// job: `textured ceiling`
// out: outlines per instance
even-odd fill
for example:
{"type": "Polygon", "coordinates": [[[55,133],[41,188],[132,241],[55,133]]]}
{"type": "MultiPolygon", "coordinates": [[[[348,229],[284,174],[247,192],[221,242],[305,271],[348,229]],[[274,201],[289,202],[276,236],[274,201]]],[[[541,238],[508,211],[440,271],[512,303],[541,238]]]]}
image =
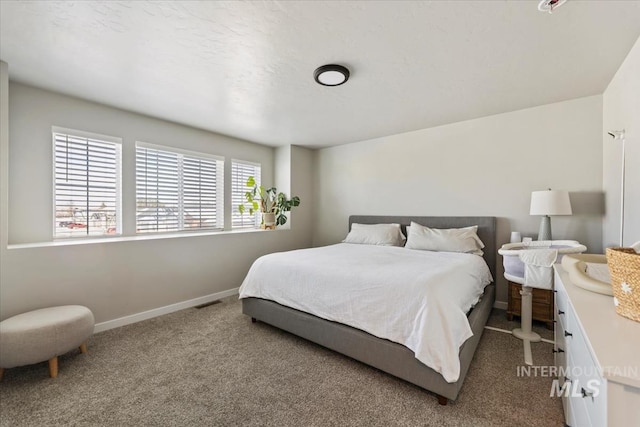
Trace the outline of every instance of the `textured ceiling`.
{"type": "Polygon", "coordinates": [[[551,14],[537,12],[537,1],[312,2],[308,1],[248,2],[145,2],[53,2],[0,2],[0,59],[7,62],[13,80],[153,116],[268,145],[296,144],[318,147],[369,139],[589,95],[602,93],[640,33],[640,1],[585,1],[571,0],[551,14]],[[313,69],[330,62],[349,66],[352,75],[347,84],[337,87],[323,87],[313,82],[313,69]]]}

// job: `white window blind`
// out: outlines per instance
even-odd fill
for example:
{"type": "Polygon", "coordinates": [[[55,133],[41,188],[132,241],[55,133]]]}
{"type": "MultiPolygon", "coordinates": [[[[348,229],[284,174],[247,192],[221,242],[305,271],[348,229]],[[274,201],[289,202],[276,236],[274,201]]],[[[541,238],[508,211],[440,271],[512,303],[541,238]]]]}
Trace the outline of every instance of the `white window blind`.
{"type": "Polygon", "coordinates": [[[193,153],[170,148],[141,143],[136,143],[136,227],[138,233],[153,232],[163,232],[204,229],[220,229],[224,228],[223,205],[223,185],[224,163],[222,158],[199,153],[193,153]]]}
{"type": "Polygon", "coordinates": [[[235,160],[232,160],[232,228],[250,228],[259,226],[260,222],[260,215],[259,211],[251,215],[248,209],[241,215],[237,208],[246,201],[244,194],[250,190],[246,185],[247,179],[252,175],[259,187],[261,180],[261,165],[259,164],[235,160]]]}
{"type": "Polygon", "coordinates": [[[53,128],[54,160],[54,238],[65,238],[121,234],[121,141],[117,138],[99,136],[77,131],[53,128]]]}

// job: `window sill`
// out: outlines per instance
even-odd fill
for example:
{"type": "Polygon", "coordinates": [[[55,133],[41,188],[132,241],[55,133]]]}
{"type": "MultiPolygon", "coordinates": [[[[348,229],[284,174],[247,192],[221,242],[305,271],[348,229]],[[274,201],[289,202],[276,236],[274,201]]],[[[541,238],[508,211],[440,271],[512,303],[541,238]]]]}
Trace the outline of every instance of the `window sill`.
{"type": "Polygon", "coordinates": [[[119,242],[155,240],[165,239],[184,238],[226,235],[246,234],[285,231],[289,231],[291,228],[278,228],[274,230],[266,230],[258,228],[246,228],[242,229],[237,229],[220,231],[194,232],[159,233],[142,235],[128,236],[120,236],[96,238],[82,238],[58,240],[45,242],[10,244],[6,248],[10,250],[17,249],[68,246],[92,244],[99,244],[119,242]]]}

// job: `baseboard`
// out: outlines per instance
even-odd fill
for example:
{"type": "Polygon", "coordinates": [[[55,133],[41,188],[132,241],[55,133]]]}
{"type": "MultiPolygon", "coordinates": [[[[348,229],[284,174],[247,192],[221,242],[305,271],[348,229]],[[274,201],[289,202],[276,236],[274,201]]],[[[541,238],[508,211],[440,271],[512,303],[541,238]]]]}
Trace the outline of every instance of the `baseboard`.
{"type": "Polygon", "coordinates": [[[149,319],[181,310],[218,300],[238,293],[239,287],[228,290],[212,294],[154,309],[95,324],[94,333],[97,333],[149,319]]]}
{"type": "Polygon", "coordinates": [[[503,310],[507,310],[508,306],[508,303],[505,301],[495,301],[493,307],[494,308],[503,310]]]}

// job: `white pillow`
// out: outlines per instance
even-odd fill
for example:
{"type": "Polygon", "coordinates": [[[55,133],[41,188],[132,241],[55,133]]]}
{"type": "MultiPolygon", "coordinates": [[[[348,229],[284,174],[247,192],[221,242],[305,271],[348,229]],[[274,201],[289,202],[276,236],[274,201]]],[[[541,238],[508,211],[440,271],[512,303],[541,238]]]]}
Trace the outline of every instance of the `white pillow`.
{"type": "MultiPolygon", "coordinates": [[[[477,231],[478,227],[476,224],[475,226],[471,226],[457,229],[447,229],[450,230],[471,230],[475,233],[474,234],[473,236],[476,241],[478,245],[481,249],[485,247],[485,246],[481,239],[477,236],[477,231]]],[[[407,237],[410,233],[411,226],[406,226],[406,231],[407,237]]],[[[422,227],[426,227],[419,224],[422,227]]]]}
{"type": "Polygon", "coordinates": [[[377,245],[390,246],[402,246],[406,239],[402,232],[399,224],[365,224],[353,223],[350,231],[343,242],[347,243],[377,245]]]}
{"type": "Polygon", "coordinates": [[[456,252],[469,253],[482,256],[484,245],[477,235],[477,230],[478,226],[473,226],[455,229],[438,229],[426,227],[412,221],[410,228],[408,226],[408,239],[405,247],[409,249],[414,249],[436,251],[456,252]]]}

